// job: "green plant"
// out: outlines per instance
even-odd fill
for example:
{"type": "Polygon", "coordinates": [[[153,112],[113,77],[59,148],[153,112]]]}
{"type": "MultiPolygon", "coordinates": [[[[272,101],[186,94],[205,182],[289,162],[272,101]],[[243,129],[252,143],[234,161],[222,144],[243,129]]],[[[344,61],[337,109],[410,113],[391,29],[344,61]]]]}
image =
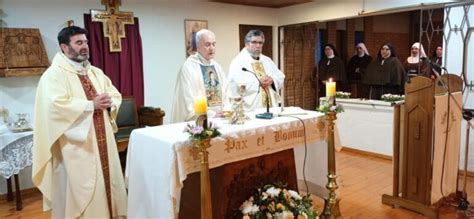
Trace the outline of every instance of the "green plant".
{"type": "Polygon", "coordinates": [[[331,105],[329,104],[327,100],[321,100],[320,102],[320,106],[315,110],[324,113],[325,115],[330,112],[334,112],[339,113],[344,112],[344,109],[342,105],[341,104],[331,105]]]}
{"type": "Polygon", "coordinates": [[[392,94],[388,93],[389,94],[383,94],[381,97],[381,99],[385,101],[392,102],[403,100],[405,99],[405,96],[403,95],[392,94]]]}
{"type": "Polygon", "coordinates": [[[203,140],[205,139],[217,137],[221,135],[221,134],[218,129],[218,128],[213,127],[213,125],[211,122],[207,128],[203,128],[202,126],[198,126],[189,124],[186,126],[185,132],[189,133],[190,135],[189,139],[190,138],[192,140],[203,140]]]}
{"type": "Polygon", "coordinates": [[[336,98],[341,98],[346,99],[350,98],[351,94],[352,93],[348,92],[337,91],[336,94],[336,98]]]}

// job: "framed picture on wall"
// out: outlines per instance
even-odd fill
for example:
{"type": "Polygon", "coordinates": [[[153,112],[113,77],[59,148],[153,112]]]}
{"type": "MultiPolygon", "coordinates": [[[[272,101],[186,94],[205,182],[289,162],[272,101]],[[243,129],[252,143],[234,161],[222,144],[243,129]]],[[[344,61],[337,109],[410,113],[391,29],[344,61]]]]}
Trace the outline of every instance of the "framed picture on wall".
{"type": "Polygon", "coordinates": [[[195,20],[185,19],[185,39],[186,57],[195,53],[196,51],[197,41],[196,43],[195,37],[197,32],[202,29],[207,29],[208,27],[208,22],[204,20],[195,20]]]}

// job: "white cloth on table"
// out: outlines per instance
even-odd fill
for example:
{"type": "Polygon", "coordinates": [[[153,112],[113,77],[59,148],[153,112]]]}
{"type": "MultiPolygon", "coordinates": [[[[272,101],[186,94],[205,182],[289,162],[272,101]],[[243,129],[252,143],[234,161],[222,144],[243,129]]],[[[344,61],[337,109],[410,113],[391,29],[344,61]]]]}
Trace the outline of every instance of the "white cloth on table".
{"type": "MultiPolygon", "coordinates": [[[[167,125],[133,130],[131,135],[127,157],[126,179],[128,180],[129,197],[128,218],[176,218],[179,210],[180,193],[185,179],[188,174],[199,171],[199,160],[193,158],[188,139],[188,134],[183,132],[187,123],[177,123],[167,125]]],[[[277,117],[271,120],[252,119],[243,125],[231,125],[221,119],[212,120],[222,133],[222,137],[214,138],[209,149],[209,167],[212,168],[233,162],[272,153],[304,145],[303,127],[298,119],[287,117],[277,117]]],[[[309,114],[296,116],[305,121],[307,143],[309,148],[324,140],[326,135],[326,129],[320,113],[312,111],[305,111],[309,114]]],[[[315,172],[309,169],[313,167],[306,166],[307,179],[324,178],[327,172],[323,169],[321,175],[314,177],[307,177],[315,172]]],[[[322,166],[326,165],[325,154],[327,147],[320,147],[320,151],[323,162],[322,166]]],[[[281,109],[271,108],[275,112],[281,109]]],[[[249,116],[254,119],[254,114],[249,116]]],[[[297,165],[303,163],[297,161],[297,165]]],[[[264,108],[257,111],[264,111],[264,108]]]]}
{"type": "Polygon", "coordinates": [[[34,134],[33,133],[33,131],[17,132],[12,132],[7,130],[3,133],[0,134],[0,150],[1,150],[6,146],[22,137],[30,135],[34,134]]]}
{"type": "Polygon", "coordinates": [[[31,150],[33,142],[32,138],[34,133],[31,131],[14,133],[9,131],[5,131],[7,132],[0,134],[0,176],[1,176],[7,179],[11,177],[12,175],[17,174],[23,169],[28,166],[32,165],[32,152],[31,150]]]}

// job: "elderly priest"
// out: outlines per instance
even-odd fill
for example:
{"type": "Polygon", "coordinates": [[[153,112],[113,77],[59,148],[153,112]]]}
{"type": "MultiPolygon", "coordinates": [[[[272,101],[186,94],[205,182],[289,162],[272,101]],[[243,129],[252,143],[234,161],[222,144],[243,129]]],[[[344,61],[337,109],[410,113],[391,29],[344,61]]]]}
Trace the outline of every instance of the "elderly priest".
{"type": "Polygon", "coordinates": [[[205,96],[210,110],[214,114],[222,111],[226,81],[225,74],[222,68],[214,59],[216,43],[216,38],[213,32],[206,29],[202,29],[196,33],[197,53],[190,55],[184,63],[178,75],[175,91],[171,120],[174,123],[192,120],[195,116],[194,107],[194,99],[198,96],[205,96]]]}

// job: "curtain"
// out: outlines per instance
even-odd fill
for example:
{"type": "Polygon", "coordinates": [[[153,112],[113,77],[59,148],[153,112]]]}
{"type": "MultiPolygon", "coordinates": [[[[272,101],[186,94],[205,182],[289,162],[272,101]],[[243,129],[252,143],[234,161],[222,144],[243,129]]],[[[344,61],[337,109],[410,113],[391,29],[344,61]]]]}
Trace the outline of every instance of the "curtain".
{"type": "Polygon", "coordinates": [[[85,28],[88,32],[88,36],[90,52],[90,60],[91,64],[103,70],[105,73],[111,80],[114,86],[121,92],[122,96],[134,96],[136,101],[137,106],[142,106],[144,102],[143,61],[142,44],[139,28],[138,18],[134,18],[135,25],[125,25],[126,37],[121,39],[122,48],[122,52],[110,52],[108,38],[104,38],[103,31],[102,22],[92,22],[90,14],[84,14],[84,20],[85,28]]]}

